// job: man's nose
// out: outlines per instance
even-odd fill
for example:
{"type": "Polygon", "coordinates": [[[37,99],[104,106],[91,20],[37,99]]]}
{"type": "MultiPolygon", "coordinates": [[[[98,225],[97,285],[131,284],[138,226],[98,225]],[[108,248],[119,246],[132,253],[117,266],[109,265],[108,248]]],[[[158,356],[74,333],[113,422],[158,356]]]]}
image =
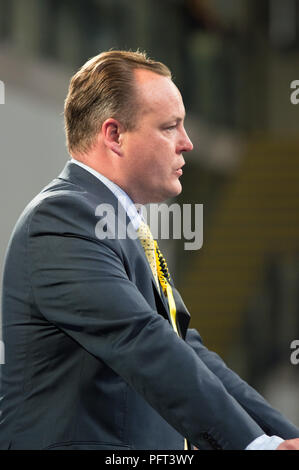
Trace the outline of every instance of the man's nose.
{"type": "Polygon", "coordinates": [[[181,150],[182,152],[186,152],[194,150],[193,149],[193,145],[185,129],[183,129],[183,132],[181,142],[180,142],[182,147],[181,150]]]}

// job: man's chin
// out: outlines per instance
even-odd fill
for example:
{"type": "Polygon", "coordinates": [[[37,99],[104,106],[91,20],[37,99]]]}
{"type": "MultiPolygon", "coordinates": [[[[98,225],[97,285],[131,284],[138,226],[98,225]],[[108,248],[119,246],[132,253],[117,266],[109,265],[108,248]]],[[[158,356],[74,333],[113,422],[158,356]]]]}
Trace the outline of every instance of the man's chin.
{"type": "Polygon", "coordinates": [[[179,195],[182,191],[182,185],[180,181],[178,179],[174,188],[172,196],[169,197],[175,197],[179,195]]]}
{"type": "Polygon", "coordinates": [[[136,203],[143,204],[141,205],[156,203],[161,203],[167,200],[175,197],[179,195],[182,191],[182,187],[181,183],[177,180],[176,184],[171,187],[166,189],[162,192],[160,188],[160,191],[154,191],[149,195],[143,197],[138,201],[133,201],[136,203]]]}
{"type": "Polygon", "coordinates": [[[179,195],[182,191],[182,187],[181,183],[177,180],[176,184],[171,188],[170,187],[168,191],[166,191],[159,201],[155,201],[158,202],[162,202],[168,199],[174,198],[175,197],[179,195]]]}

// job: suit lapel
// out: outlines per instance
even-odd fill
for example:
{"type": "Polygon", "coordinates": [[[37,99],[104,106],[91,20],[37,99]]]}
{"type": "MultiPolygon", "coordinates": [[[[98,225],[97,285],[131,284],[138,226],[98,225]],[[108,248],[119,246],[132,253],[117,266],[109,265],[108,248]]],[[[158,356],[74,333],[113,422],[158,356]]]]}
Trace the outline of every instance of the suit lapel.
{"type": "Polygon", "coordinates": [[[190,318],[190,314],[181,296],[175,287],[172,286],[173,294],[176,306],[177,312],[177,324],[179,329],[180,335],[184,340],[186,335],[186,334],[188,326],[189,326],[190,318]]]}

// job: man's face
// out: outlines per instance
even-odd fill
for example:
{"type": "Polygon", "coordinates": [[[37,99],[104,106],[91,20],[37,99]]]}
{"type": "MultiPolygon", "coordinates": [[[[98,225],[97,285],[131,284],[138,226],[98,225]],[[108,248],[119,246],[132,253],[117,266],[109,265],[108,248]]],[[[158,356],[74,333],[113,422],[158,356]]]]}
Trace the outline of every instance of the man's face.
{"type": "Polygon", "coordinates": [[[176,196],[181,192],[182,188],[179,178],[182,174],[182,167],[185,163],[182,152],[193,150],[193,146],[184,129],[185,110],[180,92],[170,79],[146,70],[136,70],[135,74],[140,106],[141,106],[136,128],[131,131],[124,132],[122,136],[123,161],[127,184],[125,189],[135,203],[145,204],[151,202],[160,202],[168,198],[176,196]]]}

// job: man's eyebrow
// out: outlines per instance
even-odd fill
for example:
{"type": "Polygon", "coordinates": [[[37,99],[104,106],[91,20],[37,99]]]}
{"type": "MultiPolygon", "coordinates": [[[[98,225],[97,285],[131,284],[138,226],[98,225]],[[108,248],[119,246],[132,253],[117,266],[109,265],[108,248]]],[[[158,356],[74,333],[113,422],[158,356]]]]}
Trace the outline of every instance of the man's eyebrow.
{"type": "Polygon", "coordinates": [[[171,122],[176,121],[174,122],[179,123],[183,121],[184,121],[185,117],[185,113],[183,116],[183,117],[174,116],[167,120],[169,122],[171,122]]]}

